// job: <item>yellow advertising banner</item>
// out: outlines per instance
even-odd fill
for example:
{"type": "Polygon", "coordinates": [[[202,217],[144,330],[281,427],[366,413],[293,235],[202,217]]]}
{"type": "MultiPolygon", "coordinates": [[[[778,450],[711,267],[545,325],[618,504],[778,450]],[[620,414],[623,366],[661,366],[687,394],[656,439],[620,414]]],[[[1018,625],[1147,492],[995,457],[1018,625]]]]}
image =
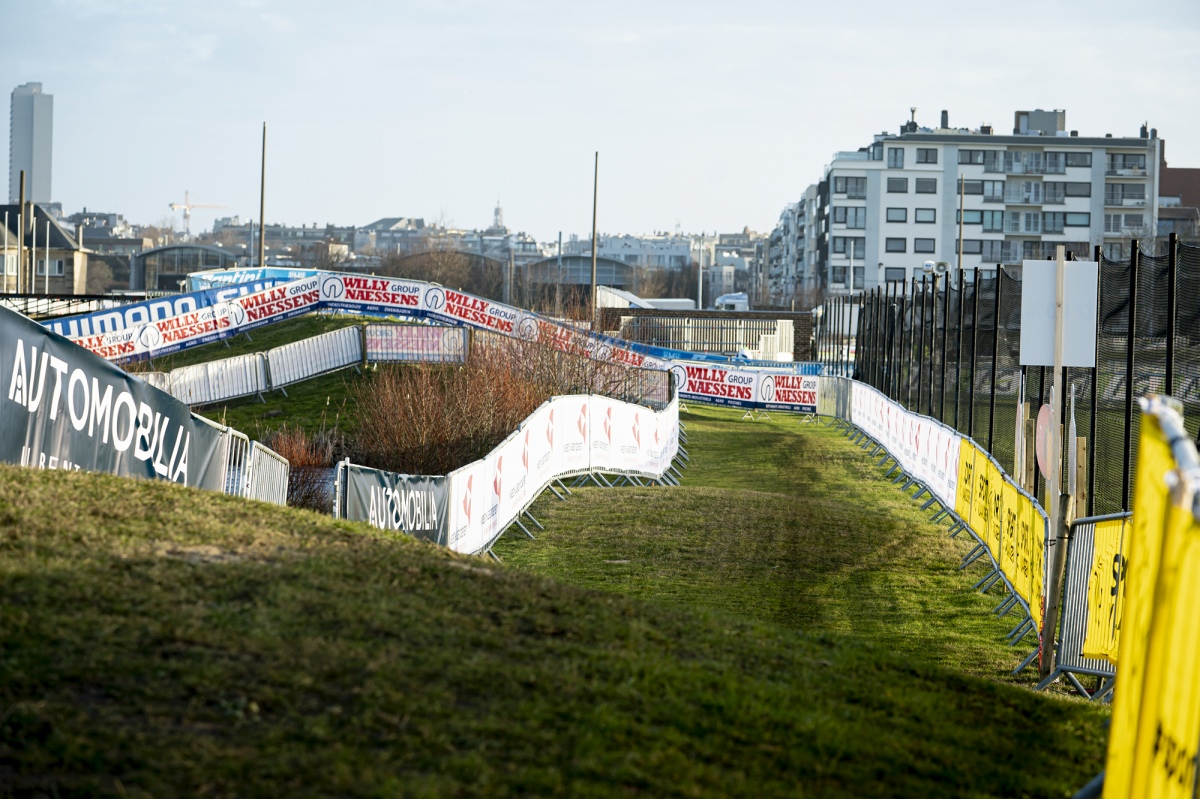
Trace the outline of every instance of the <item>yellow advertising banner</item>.
{"type": "Polygon", "coordinates": [[[989,503],[988,519],[989,525],[987,539],[992,550],[1000,552],[1004,545],[1004,494],[1005,482],[1003,472],[993,463],[989,460],[987,464],[989,503]]]}
{"type": "Polygon", "coordinates": [[[995,556],[999,557],[999,551],[993,547],[990,541],[990,518],[991,496],[989,485],[991,466],[990,462],[982,452],[977,450],[974,464],[975,484],[971,510],[970,526],[988,545],[995,556]]]}
{"type": "Polygon", "coordinates": [[[960,441],[959,472],[957,486],[957,495],[955,505],[955,511],[958,517],[974,529],[971,520],[971,508],[975,487],[975,474],[974,470],[976,449],[970,441],[964,438],[960,441]]]}
{"type": "Polygon", "coordinates": [[[1184,485],[1170,507],[1162,550],[1146,652],[1146,664],[1131,784],[1135,795],[1149,799],[1181,799],[1194,797],[1200,724],[1200,617],[1196,612],[1200,605],[1200,530],[1196,526],[1192,508],[1194,485],[1184,485]]]}
{"type": "Polygon", "coordinates": [[[1023,499],[1015,486],[1006,481],[1000,484],[1002,499],[1002,509],[1004,522],[1002,538],[1006,557],[1002,565],[1005,575],[1018,595],[1028,603],[1029,594],[1028,515],[1021,512],[1025,509],[1019,500],[1023,499]]]}
{"type": "Polygon", "coordinates": [[[1119,689],[1114,692],[1113,709],[1105,773],[1104,799],[1126,799],[1137,794],[1132,789],[1133,764],[1146,668],[1147,643],[1169,498],[1166,477],[1175,465],[1168,443],[1156,416],[1145,411],[1142,415],[1134,493],[1133,512],[1125,571],[1125,603],[1122,615],[1118,649],[1120,656],[1116,678],[1119,689]]]}
{"type": "Polygon", "coordinates": [[[1117,665],[1118,642],[1123,609],[1126,567],[1125,551],[1129,519],[1113,519],[1095,523],[1093,553],[1088,587],[1087,608],[1087,628],[1081,653],[1086,657],[1102,659],[1117,665]]]}
{"type": "Polygon", "coordinates": [[[1022,515],[1028,522],[1027,537],[1029,541],[1030,575],[1030,595],[1028,599],[1030,613],[1038,630],[1042,631],[1044,611],[1044,599],[1046,580],[1046,553],[1048,528],[1045,518],[1038,512],[1037,507],[1032,500],[1022,495],[1021,499],[1024,507],[1022,515]]]}

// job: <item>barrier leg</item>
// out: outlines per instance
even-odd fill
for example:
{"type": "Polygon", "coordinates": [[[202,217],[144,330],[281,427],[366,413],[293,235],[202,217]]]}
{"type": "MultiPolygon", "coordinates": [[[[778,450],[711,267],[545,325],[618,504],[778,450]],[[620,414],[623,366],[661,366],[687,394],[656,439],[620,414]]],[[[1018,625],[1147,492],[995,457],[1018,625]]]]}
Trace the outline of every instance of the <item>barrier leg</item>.
{"type": "Polygon", "coordinates": [[[1032,628],[1032,624],[1029,619],[1025,619],[1012,631],[1006,636],[1010,641],[1009,646],[1016,646],[1032,628]]]}
{"type": "Polygon", "coordinates": [[[1074,795],[1071,799],[1099,799],[1103,793],[1105,771],[1102,771],[1074,795]]]}
{"type": "Polygon", "coordinates": [[[1101,701],[1112,694],[1115,684],[1115,678],[1108,678],[1100,687],[1092,697],[1095,701],[1101,701]]]}
{"type": "Polygon", "coordinates": [[[931,518],[930,522],[937,524],[945,518],[951,515],[952,512],[947,508],[944,507],[939,511],[931,518]]]}
{"type": "Polygon", "coordinates": [[[494,553],[490,547],[486,552],[496,563],[502,563],[501,559],[494,553]]]}
{"type": "Polygon", "coordinates": [[[964,570],[980,557],[986,552],[986,548],[983,544],[979,544],[964,558],[958,570],[964,570]]]}
{"type": "Polygon", "coordinates": [[[566,501],[566,497],[558,492],[552,483],[548,487],[552,494],[557,497],[561,501],[566,501]]]}
{"type": "Polygon", "coordinates": [[[896,484],[903,480],[904,480],[908,477],[907,473],[901,470],[899,474],[892,482],[892,484],[896,484]]]}
{"type": "Polygon", "coordinates": [[[919,500],[924,494],[928,492],[928,488],[922,485],[916,483],[916,481],[911,481],[901,490],[906,490],[910,485],[914,484],[918,485],[918,490],[912,497],[913,501],[919,500]]]}
{"type": "Polygon", "coordinates": [[[1003,606],[1003,609],[997,608],[995,612],[998,617],[1004,617],[1015,608],[1019,606],[1019,603],[1014,593],[1009,599],[1007,606],[1003,606]]]}
{"type": "Polygon", "coordinates": [[[1030,654],[1012,673],[1014,676],[1018,674],[1030,665],[1034,659],[1039,653],[1041,649],[1035,649],[1030,654]]]}
{"type": "Polygon", "coordinates": [[[932,505],[938,501],[935,495],[934,496],[931,491],[930,499],[921,506],[921,510],[924,511],[928,509],[932,505]]]}
{"type": "Polygon", "coordinates": [[[1036,691],[1042,691],[1055,681],[1058,677],[1064,673],[1061,667],[1057,667],[1051,674],[1036,685],[1034,689],[1036,691]]]}
{"type": "Polygon", "coordinates": [[[527,517],[531,522],[534,525],[541,531],[544,531],[544,526],[527,510],[523,511],[523,515],[527,517]]]}
{"type": "Polygon", "coordinates": [[[1076,691],[1083,697],[1088,699],[1092,698],[1092,694],[1082,685],[1074,674],[1070,672],[1063,672],[1076,691]]]}
{"type": "Polygon", "coordinates": [[[517,519],[513,523],[531,540],[536,540],[532,533],[517,519]]]}
{"type": "MultiPolygon", "coordinates": [[[[878,462],[877,467],[882,467],[890,458],[891,460],[891,455],[885,452],[885,456],[878,462]]],[[[892,473],[889,470],[888,474],[892,473]]]]}
{"type": "Polygon", "coordinates": [[[1001,581],[1002,577],[1000,570],[996,569],[984,579],[985,583],[979,589],[981,593],[985,594],[993,587],[1001,581]]]}
{"type": "Polygon", "coordinates": [[[951,538],[957,537],[962,531],[966,529],[966,524],[960,519],[955,522],[955,524],[950,528],[949,533],[951,538]]]}
{"type": "Polygon", "coordinates": [[[753,409],[747,409],[739,421],[745,421],[748,417],[752,422],[754,419],[754,413],[753,409]]]}
{"type": "Polygon", "coordinates": [[[566,485],[561,480],[557,480],[558,484],[567,495],[571,495],[572,492],[568,489],[566,485]]]}

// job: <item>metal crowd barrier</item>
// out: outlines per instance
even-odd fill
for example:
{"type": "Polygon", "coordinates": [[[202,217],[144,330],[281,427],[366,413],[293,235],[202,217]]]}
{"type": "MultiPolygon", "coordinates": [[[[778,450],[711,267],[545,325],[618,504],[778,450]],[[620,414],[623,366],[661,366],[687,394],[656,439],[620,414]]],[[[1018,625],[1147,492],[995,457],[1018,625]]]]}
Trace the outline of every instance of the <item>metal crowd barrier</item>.
{"type": "Polygon", "coordinates": [[[460,363],[465,361],[470,333],[467,328],[418,325],[404,325],[369,323],[363,329],[366,359],[370,362],[386,363],[403,362],[443,363],[447,362],[460,363]]]}
{"type": "Polygon", "coordinates": [[[1081,696],[1098,699],[1112,691],[1116,668],[1112,663],[1103,659],[1084,657],[1083,650],[1088,631],[1090,611],[1089,598],[1093,573],[1096,524],[1107,521],[1128,520],[1132,517],[1131,512],[1077,519],[1072,523],[1068,543],[1061,631],[1059,643],[1056,670],[1036,687],[1040,690],[1049,685],[1059,676],[1064,676],[1081,696]],[[1098,676],[1105,681],[1096,692],[1089,692],[1079,681],[1076,675],[1098,676]]]}
{"type": "Polygon", "coordinates": [[[354,326],[332,331],[310,338],[284,345],[267,351],[266,356],[272,388],[279,388],[321,374],[361,363],[363,359],[362,334],[358,326],[354,326]]]}
{"type": "Polygon", "coordinates": [[[244,494],[247,498],[282,505],[287,505],[290,464],[287,459],[256,441],[251,444],[249,466],[244,494]]]}
{"type": "Polygon", "coordinates": [[[246,354],[178,368],[169,373],[168,391],[179,400],[191,406],[201,405],[261,393],[269,389],[266,359],[262,353],[246,354]]]}

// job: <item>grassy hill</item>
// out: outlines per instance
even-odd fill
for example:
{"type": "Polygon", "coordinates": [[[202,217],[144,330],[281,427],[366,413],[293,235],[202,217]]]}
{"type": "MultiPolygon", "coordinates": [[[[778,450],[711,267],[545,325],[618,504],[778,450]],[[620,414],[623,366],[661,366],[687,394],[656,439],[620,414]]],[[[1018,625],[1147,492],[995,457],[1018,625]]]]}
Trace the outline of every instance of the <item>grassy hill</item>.
{"type": "MultiPolygon", "coordinates": [[[[752,596],[757,560],[737,580],[700,571],[696,591],[676,572],[672,602],[650,602],[463,557],[354,524],[158,483],[0,467],[0,796],[482,796],[522,794],[570,796],[1066,796],[1100,768],[1102,711],[903,656],[892,647],[825,632],[835,598],[827,580],[800,581],[796,557],[779,561],[789,580],[763,581],[760,604],[752,596]],[[822,610],[797,615],[769,609],[810,603],[822,610]],[[730,602],[692,600],[728,585],[730,602]]],[[[671,514],[697,513],[694,530],[763,523],[761,515],[744,517],[728,492],[769,490],[749,470],[726,489],[594,492],[615,515],[656,502],[682,502],[671,514]]],[[[693,548],[682,540],[663,547],[660,563],[711,551],[712,539],[701,535],[693,548]]],[[[550,518],[566,532],[567,510],[584,511],[594,499],[584,491],[550,518]]],[[[738,536],[724,555],[731,561],[749,554],[750,536],[738,536]]],[[[877,563],[892,547],[890,534],[869,550],[877,563]]],[[[578,554],[589,560],[596,546],[583,535],[578,554]]],[[[694,482],[728,452],[688,473],[694,482]]],[[[845,536],[848,531],[826,524],[824,536],[845,536]]],[[[793,547],[812,544],[816,537],[796,535],[793,547]]]]}
{"type": "Polygon", "coordinates": [[[1003,635],[1016,624],[1015,613],[1000,620],[990,612],[1000,599],[970,590],[984,572],[982,562],[964,573],[957,567],[971,547],[965,535],[955,541],[882,475],[875,462],[831,427],[798,424],[797,417],[777,414],[774,420],[740,421],[741,411],[694,406],[682,417],[687,425],[692,459],[681,488],[608,491],[595,488],[579,489],[567,504],[544,497],[532,511],[548,528],[534,541],[510,535],[495,548],[505,562],[523,569],[640,598],[713,608],[801,630],[854,635],[875,642],[889,650],[993,679],[1032,685],[1035,668],[1014,679],[1009,674],[1033,646],[1008,647],[1003,635]]]}

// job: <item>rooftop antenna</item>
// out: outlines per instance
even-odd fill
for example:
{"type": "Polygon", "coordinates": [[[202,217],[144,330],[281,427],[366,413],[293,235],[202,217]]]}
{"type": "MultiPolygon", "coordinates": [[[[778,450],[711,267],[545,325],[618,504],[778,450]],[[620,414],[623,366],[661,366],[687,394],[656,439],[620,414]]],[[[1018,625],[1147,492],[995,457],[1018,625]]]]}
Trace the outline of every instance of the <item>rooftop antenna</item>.
{"type": "Polygon", "coordinates": [[[915,125],[915,113],[917,109],[916,107],[910,107],[910,122],[915,125]]]}

